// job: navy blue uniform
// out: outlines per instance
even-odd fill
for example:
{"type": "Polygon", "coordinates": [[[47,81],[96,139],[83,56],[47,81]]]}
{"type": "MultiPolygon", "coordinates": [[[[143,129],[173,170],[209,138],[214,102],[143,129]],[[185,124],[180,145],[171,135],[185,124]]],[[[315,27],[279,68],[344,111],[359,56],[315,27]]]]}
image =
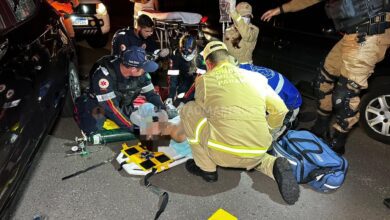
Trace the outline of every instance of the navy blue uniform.
{"type": "Polygon", "coordinates": [[[118,30],[115,34],[112,40],[112,47],[111,54],[117,56],[119,56],[121,51],[123,51],[132,46],[144,47],[145,51],[150,54],[154,52],[155,50],[159,49],[155,41],[150,37],[146,39],[145,39],[140,36],[139,38],[134,32],[134,28],[129,27],[118,30]]]}
{"type": "Polygon", "coordinates": [[[111,56],[106,58],[110,60],[111,68],[100,65],[91,76],[90,94],[82,96],[82,102],[78,101],[77,108],[79,117],[79,123],[82,130],[87,134],[101,129],[106,118],[108,118],[115,122],[120,128],[132,130],[132,124],[129,119],[129,117],[132,111],[132,104],[135,98],[140,94],[144,95],[149,102],[160,108],[164,108],[165,107],[159,95],[154,92],[154,87],[147,73],[141,76],[125,78],[120,72],[120,60],[111,56]]]}
{"type": "Polygon", "coordinates": [[[169,94],[168,98],[174,99],[176,95],[182,93],[186,93],[192,85],[197,75],[197,68],[205,69],[204,65],[203,65],[201,56],[196,56],[192,61],[186,61],[177,49],[173,54],[172,59],[173,63],[172,68],[168,73],[169,77],[169,94]]]}

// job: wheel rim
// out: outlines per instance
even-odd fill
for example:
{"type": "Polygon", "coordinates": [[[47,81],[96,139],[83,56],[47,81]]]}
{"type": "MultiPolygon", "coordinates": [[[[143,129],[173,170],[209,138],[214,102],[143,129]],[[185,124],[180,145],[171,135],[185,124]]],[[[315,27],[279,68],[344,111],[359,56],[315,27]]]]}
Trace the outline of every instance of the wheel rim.
{"type": "Polygon", "coordinates": [[[72,99],[73,102],[75,102],[75,99],[81,95],[81,91],[80,84],[77,71],[76,71],[74,67],[73,66],[70,70],[69,75],[69,86],[70,92],[72,99]]]}
{"type": "Polygon", "coordinates": [[[365,119],[368,125],[372,130],[381,135],[388,136],[390,136],[390,95],[383,95],[375,98],[369,102],[366,108],[365,113],[365,119]]]}

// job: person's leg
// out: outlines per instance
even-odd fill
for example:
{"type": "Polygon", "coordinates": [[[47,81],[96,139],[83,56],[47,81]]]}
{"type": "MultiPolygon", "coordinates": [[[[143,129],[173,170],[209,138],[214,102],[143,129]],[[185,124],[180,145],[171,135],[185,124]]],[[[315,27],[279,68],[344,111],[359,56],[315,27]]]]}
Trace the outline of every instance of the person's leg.
{"type": "Polygon", "coordinates": [[[359,96],[361,90],[367,88],[368,84],[367,81],[373,72],[376,64],[377,63],[384,59],[386,50],[389,46],[390,31],[388,29],[385,34],[370,36],[366,36],[364,43],[357,43],[357,34],[345,35],[342,40],[342,56],[341,77],[334,90],[332,100],[336,117],[336,122],[333,126],[335,131],[330,144],[333,149],[338,153],[343,154],[345,150],[345,145],[348,134],[351,129],[359,120],[359,106],[360,100],[359,96]]]}
{"type": "Polygon", "coordinates": [[[264,155],[261,159],[259,165],[255,169],[261,172],[276,181],[278,185],[278,188],[282,196],[286,203],[292,205],[298,200],[300,191],[298,184],[294,175],[290,164],[287,159],[281,157],[277,158],[273,156],[268,154],[264,154],[264,155]]]}
{"type": "Polygon", "coordinates": [[[207,146],[208,134],[207,130],[208,130],[206,115],[202,108],[201,108],[194,102],[188,102],[183,108],[180,112],[181,122],[182,127],[183,125],[184,132],[190,144],[194,160],[187,160],[186,167],[188,171],[196,175],[202,176],[206,181],[211,182],[217,181],[218,176],[216,170],[217,166],[210,157],[207,146]]]}
{"type": "Polygon", "coordinates": [[[334,85],[340,75],[341,57],[341,41],[339,41],[331,50],[326,57],[324,65],[321,68],[321,70],[316,82],[317,102],[317,119],[314,124],[310,130],[315,134],[320,137],[326,138],[328,135],[332,109],[332,94],[334,89],[334,85]]]}

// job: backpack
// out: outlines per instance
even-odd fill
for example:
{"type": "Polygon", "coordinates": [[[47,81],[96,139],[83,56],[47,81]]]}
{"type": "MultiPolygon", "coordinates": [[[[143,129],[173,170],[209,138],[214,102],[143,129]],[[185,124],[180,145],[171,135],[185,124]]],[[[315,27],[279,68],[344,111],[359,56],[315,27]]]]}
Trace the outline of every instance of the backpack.
{"type": "Polygon", "coordinates": [[[284,157],[289,161],[292,166],[294,174],[298,183],[309,184],[314,189],[321,192],[327,192],[339,188],[343,183],[347,172],[348,166],[347,160],[333,151],[324,141],[308,131],[302,130],[297,131],[295,130],[290,130],[282,137],[280,141],[274,143],[273,150],[274,155],[284,157]]]}

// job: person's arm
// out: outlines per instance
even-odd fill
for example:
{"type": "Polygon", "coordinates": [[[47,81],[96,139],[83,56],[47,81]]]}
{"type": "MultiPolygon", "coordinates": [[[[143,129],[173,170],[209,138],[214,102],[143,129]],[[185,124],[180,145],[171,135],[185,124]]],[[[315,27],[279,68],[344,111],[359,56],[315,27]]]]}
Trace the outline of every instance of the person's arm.
{"type": "Polygon", "coordinates": [[[120,29],[122,30],[117,31],[114,35],[112,39],[111,55],[113,55],[119,57],[121,52],[122,52],[122,49],[126,49],[127,42],[126,41],[126,34],[127,34],[125,30],[124,29],[120,29]]]}
{"type": "Polygon", "coordinates": [[[283,101],[271,87],[267,84],[265,84],[266,90],[265,88],[266,98],[266,107],[268,114],[268,123],[270,128],[273,129],[281,127],[283,124],[284,119],[286,114],[287,114],[288,110],[286,106],[283,101]]]}
{"type": "Polygon", "coordinates": [[[240,16],[236,10],[234,10],[229,13],[233,21],[235,26],[240,34],[243,40],[249,42],[256,42],[259,32],[259,30],[260,29],[251,27],[249,24],[245,23],[241,16],[240,16]]]}
{"type": "Polygon", "coordinates": [[[149,77],[150,77],[149,74],[145,73],[146,74],[142,77],[145,77],[144,81],[142,84],[141,94],[143,94],[148,102],[149,102],[156,106],[157,108],[161,109],[165,109],[165,106],[161,98],[154,90],[154,86],[151,81],[149,77]]]}
{"type": "Polygon", "coordinates": [[[261,16],[261,20],[269,22],[268,21],[274,16],[276,16],[283,13],[294,12],[299,11],[318,3],[322,1],[323,0],[292,0],[289,2],[284,4],[279,7],[267,11],[261,16]]]}
{"type": "Polygon", "coordinates": [[[114,91],[112,84],[113,81],[110,76],[103,73],[102,67],[97,69],[92,78],[92,82],[93,90],[95,93],[96,98],[100,106],[103,107],[105,116],[110,119],[114,121],[118,126],[124,129],[127,129],[131,131],[133,127],[130,121],[121,110],[119,107],[119,101],[114,91]]]}

